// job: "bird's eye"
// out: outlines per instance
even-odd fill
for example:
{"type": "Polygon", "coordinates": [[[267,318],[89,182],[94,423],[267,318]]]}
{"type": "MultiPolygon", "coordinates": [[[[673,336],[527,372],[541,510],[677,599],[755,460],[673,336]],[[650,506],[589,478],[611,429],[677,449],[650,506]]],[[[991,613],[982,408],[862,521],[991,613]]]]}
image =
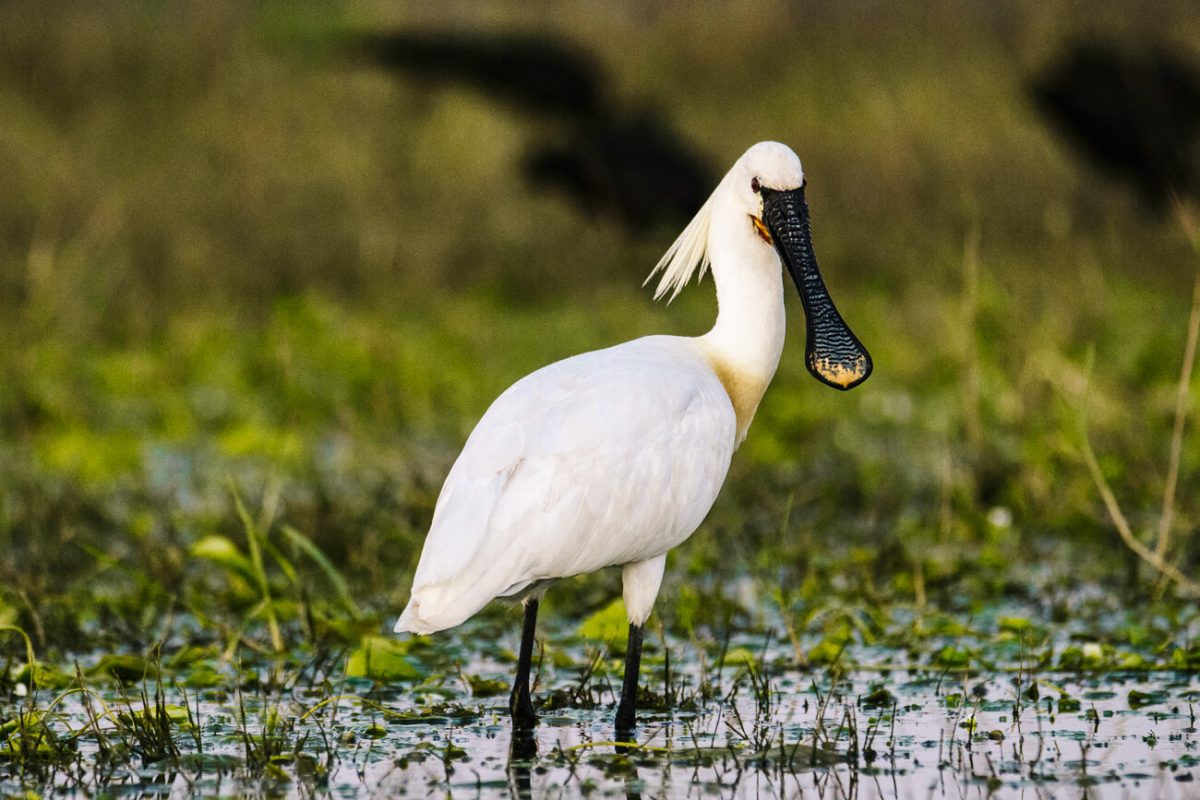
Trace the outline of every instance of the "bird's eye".
{"type": "Polygon", "coordinates": [[[760,190],[761,186],[759,178],[756,176],[752,178],[750,186],[752,191],[757,194],[760,190]]]}

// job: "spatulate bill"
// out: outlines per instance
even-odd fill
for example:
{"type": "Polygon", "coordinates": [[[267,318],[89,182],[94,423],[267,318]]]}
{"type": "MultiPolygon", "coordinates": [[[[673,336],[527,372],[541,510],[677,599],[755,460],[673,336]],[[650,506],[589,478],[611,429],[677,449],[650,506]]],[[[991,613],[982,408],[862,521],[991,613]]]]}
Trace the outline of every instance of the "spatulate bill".
{"type": "Polygon", "coordinates": [[[865,381],[873,369],[871,356],[842,318],[830,296],[820,273],[813,249],[807,204],[803,186],[794,190],[784,191],[762,188],[764,217],[779,255],[799,290],[806,317],[806,363],[811,374],[822,382],[836,389],[847,390],[865,381]]]}

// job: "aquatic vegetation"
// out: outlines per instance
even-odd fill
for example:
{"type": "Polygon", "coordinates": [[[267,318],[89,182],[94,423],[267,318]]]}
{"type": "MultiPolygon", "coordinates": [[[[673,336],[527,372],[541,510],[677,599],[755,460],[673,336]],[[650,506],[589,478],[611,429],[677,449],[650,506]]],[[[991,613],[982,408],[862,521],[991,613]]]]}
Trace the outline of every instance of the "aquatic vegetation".
{"type": "MultiPolygon", "coordinates": [[[[6,575],[0,606],[10,627],[0,640],[0,723],[5,729],[0,781],[4,791],[105,791],[128,783],[128,770],[182,782],[180,791],[351,791],[403,785],[483,786],[659,786],[682,779],[713,787],[748,780],[817,787],[825,797],[848,795],[851,781],[880,780],[909,786],[942,779],[1011,787],[1067,781],[1165,782],[1192,777],[1200,617],[1187,599],[1127,578],[1130,564],[1117,548],[1095,546],[1100,508],[1074,455],[1067,452],[1008,474],[985,512],[956,471],[921,473],[928,431],[911,417],[880,418],[879,398],[856,405],[846,429],[822,430],[782,392],[767,431],[781,430],[808,453],[832,448],[843,456],[806,468],[746,443],[753,470],[734,468],[729,491],[699,534],[680,553],[646,638],[639,701],[647,717],[635,743],[607,744],[624,643],[624,617],[610,573],[573,581],[551,599],[564,622],[537,643],[534,698],[544,722],[531,752],[508,739],[504,707],[515,647],[511,612],[498,605],[456,635],[436,640],[383,635],[404,599],[398,595],[453,449],[448,422],[464,423],[488,398],[475,390],[459,416],[442,414],[437,401],[398,429],[387,406],[362,405],[332,426],[267,369],[254,389],[239,378],[277,338],[290,341],[292,364],[302,364],[349,325],[372,339],[381,375],[399,358],[428,388],[411,390],[396,371],[375,391],[445,396],[468,369],[499,385],[507,376],[483,355],[492,337],[507,337],[507,347],[537,349],[540,333],[494,327],[488,342],[458,351],[465,365],[407,353],[409,334],[311,300],[282,306],[261,331],[225,341],[221,374],[185,366],[214,395],[242,399],[185,435],[149,428],[132,462],[80,473],[37,455],[60,428],[43,423],[4,445],[6,575]],[[258,425],[297,437],[300,452],[223,450],[223,430],[258,425]],[[872,517],[846,518],[839,493],[870,491],[872,517]],[[1036,487],[1049,479],[1066,488],[1044,506],[1036,487]],[[906,474],[885,482],[877,470],[906,474]],[[50,541],[25,534],[55,531],[50,541]]],[[[170,378],[179,361],[205,363],[191,334],[178,333],[138,367],[156,376],[141,401],[163,418],[194,402],[190,380],[170,378]]],[[[1027,447],[1046,432],[1025,417],[988,428],[1027,447]]],[[[80,385],[97,414],[125,402],[121,391],[80,385]]],[[[914,402],[946,408],[957,388],[928,383],[914,402]]],[[[592,321],[606,327],[629,315],[623,303],[598,304],[592,321]]],[[[569,310],[546,311],[546,326],[589,324],[569,310]]],[[[311,379],[345,381],[333,356],[311,379]]],[[[504,310],[481,302],[473,314],[499,321],[504,310]]],[[[423,336],[450,336],[433,318],[423,336]]]]}
{"type": "MultiPolygon", "coordinates": [[[[486,675],[506,675],[507,666],[479,626],[471,624],[458,641],[428,640],[406,654],[424,674],[386,681],[355,675],[357,655],[326,661],[304,647],[281,656],[245,651],[219,667],[222,684],[188,691],[187,677],[205,662],[161,660],[157,647],[144,655],[145,673],[138,683],[110,677],[93,684],[82,665],[70,690],[9,690],[0,709],[0,787],[61,792],[131,789],[121,765],[134,767],[143,780],[167,779],[187,794],[204,795],[227,783],[240,792],[270,792],[270,785],[297,785],[315,792],[374,791],[415,781],[453,791],[465,779],[498,788],[621,783],[649,788],[689,785],[735,788],[740,784],[812,787],[820,797],[853,794],[846,782],[885,781],[915,787],[928,781],[983,782],[994,788],[1120,781],[1158,787],[1195,778],[1195,706],[1200,700],[1195,674],[1151,659],[1143,669],[1036,664],[1005,646],[1009,635],[1000,621],[1029,608],[984,607],[963,645],[992,664],[948,667],[936,660],[943,634],[931,634],[920,647],[922,663],[891,664],[892,648],[854,638],[846,647],[847,667],[797,667],[788,642],[754,633],[724,643],[665,636],[657,645],[658,664],[673,671],[647,670],[643,686],[647,719],[634,742],[613,742],[610,716],[618,689],[597,675],[598,657],[582,677],[575,671],[592,645],[562,626],[550,632],[546,645],[580,660],[541,659],[536,697],[544,721],[527,751],[509,750],[505,682],[488,692],[486,675]],[[733,646],[755,656],[718,659],[733,646]],[[456,664],[461,672],[441,672],[438,664],[456,664]],[[562,703],[561,698],[586,696],[590,702],[562,703]]],[[[1137,623],[1133,616],[1115,625],[1102,613],[1080,628],[1115,640],[1137,623]]],[[[1056,652],[1076,650],[1066,629],[1056,629],[1045,644],[1056,652]]],[[[1199,623],[1195,613],[1165,638],[1195,637],[1199,623]]],[[[884,636],[909,626],[904,614],[893,614],[884,636]]],[[[1164,649],[1158,639],[1137,648],[1142,654],[1164,649]]]]}
{"type": "MultiPolygon", "coordinates": [[[[640,14],[599,3],[536,24],[612,34],[588,42],[624,101],[655,106],[718,164],[767,134],[803,145],[823,257],[878,371],[856,398],[811,389],[799,348],[789,347],[710,519],[673,559],[645,640],[637,741],[615,743],[611,722],[626,635],[612,571],[561,585],[535,652],[533,696],[544,723],[531,739],[511,739],[504,714],[516,644],[513,613],[500,605],[440,640],[390,637],[445,470],[488,402],[516,378],[563,356],[653,332],[698,333],[713,317],[706,292],[685,293],[667,314],[633,286],[668,246],[671,231],[630,233],[521,186],[514,172],[530,123],[467,92],[428,92],[336,61],[332,45],[359,10],[320,15],[289,4],[196,6],[194,24],[163,24],[177,6],[0,5],[0,492],[0,796],[501,794],[572,793],[878,794],[971,796],[1115,784],[1116,793],[1187,797],[1199,775],[1200,611],[1157,567],[1200,575],[1196,377],[1186,375],[1196,238],[1172,220],[1144,217],[1135,200],[1063,152],[1021,99],[1013,66],[1041,63],[1059,38],[1109,25],[1123,35],[1200,40],[1196,15],[1168,3],[1149,15],[1119,5],[1078,11],[1033,4],[935,14],[904,4],[879,5],[875,27],[835,3],[733,16],[718,36],[701,35],[709,9],[678,3],[640,14]],[[764,51],[780,54],[768,80],[729,67],[760,64],[764,51]],[[1117,498],[1129,530],[1116,528],[1098,485],[1117,498]],[[1155,558],[1131,556],[1123,532],[1155,558]]],[[[418,5],[395,10],[399,24],[428,23],[418,5]]]]}

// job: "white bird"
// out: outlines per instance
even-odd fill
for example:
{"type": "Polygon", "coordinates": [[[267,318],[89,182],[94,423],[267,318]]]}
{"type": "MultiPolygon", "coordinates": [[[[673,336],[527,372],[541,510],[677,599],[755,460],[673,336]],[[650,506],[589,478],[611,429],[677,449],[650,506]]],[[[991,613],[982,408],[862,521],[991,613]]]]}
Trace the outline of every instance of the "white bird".
{"type": "Polygon", "coordinates": [[[801,162],[787,146],[767,141],[753,146],[739,159],[646,279],[662,274],[654,298],[675,297],[692,276],[712,269],[720,308],[714,328],[700,337],[650,336],[556,362],[517,381],[494,402],[473,430],[442,488],[415,575],[410,599],[394,630],[426,634],[458,625],[498,597],[524,602],[524,629],[510,708],[515,729],[530,730],[536,721],[529,692],[529,671],[539,597],[557,580],[612,566],[623,567],[623,596],[630,626],[624,683],[616,720],[619,732],[633,728],[643,625],[650,614],[664,573],[666,554],[693,534],[710,510],[779,361],[786,334],[782,271],[788,269],[801,294],[807,321],[807,365],[816,378],[836,388],[848,389],[864,381],[872,369],[869,355],[842,320],[827,293],[813,256],[801,162]]]}

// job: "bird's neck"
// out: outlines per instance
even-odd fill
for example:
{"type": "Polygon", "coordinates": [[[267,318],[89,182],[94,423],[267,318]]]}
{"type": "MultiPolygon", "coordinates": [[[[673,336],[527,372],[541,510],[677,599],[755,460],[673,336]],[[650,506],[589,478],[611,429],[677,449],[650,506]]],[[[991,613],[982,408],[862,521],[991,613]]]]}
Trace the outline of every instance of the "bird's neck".
{"type": "Polygon", "coordinates": [[[710,232],[709,251],[718,301],[718,316],[715,326],[700,339],[710,363],[730,397],[737,419],[737,444],[741,443],[779,363],[785,336],[782,270],[774,248],[758,237],[748,216],[744,214],[714,215],[714,226],[710,232]]]}

